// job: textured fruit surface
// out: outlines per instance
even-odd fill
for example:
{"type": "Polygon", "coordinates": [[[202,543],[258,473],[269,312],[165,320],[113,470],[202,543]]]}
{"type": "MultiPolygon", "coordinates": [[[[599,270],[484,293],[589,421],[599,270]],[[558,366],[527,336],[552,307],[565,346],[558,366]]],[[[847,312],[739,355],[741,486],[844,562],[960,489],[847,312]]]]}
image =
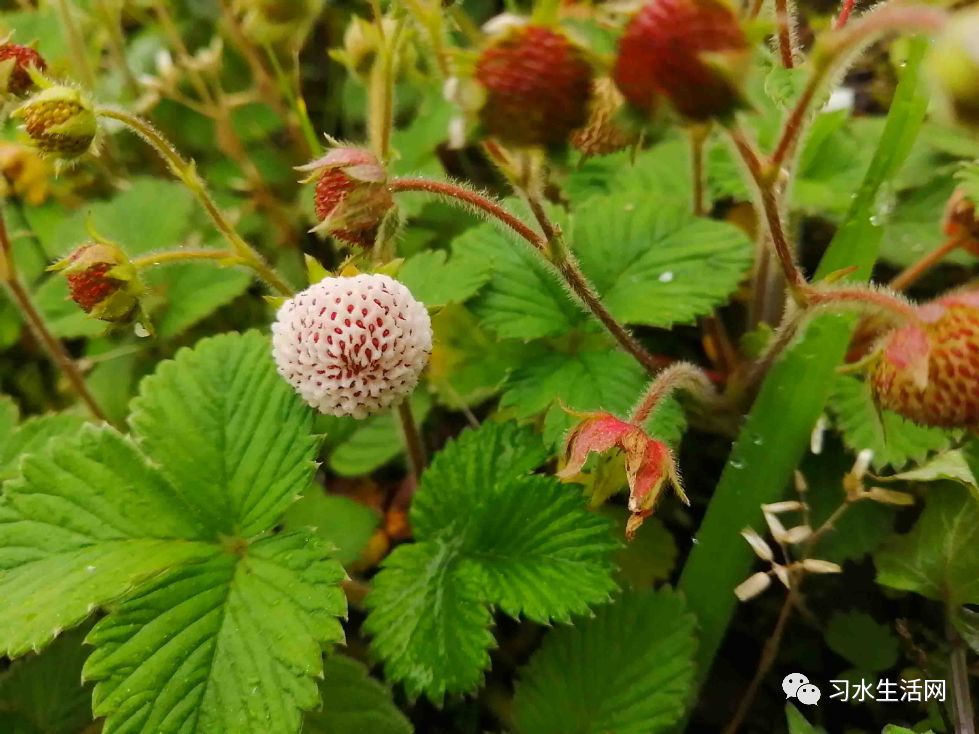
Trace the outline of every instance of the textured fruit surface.
{"type": "Polygon", "coordinates": [[[90,113],[81,105],[70,100],[49,101],[28,105],[24,110],[25,129],[38,148],[47,153],[59,153],[71,156],[80,155],[88,150],[94,139],[94,132],[90,135],[86,133],[81,134],[61,132],[52,129],[64,124],[78,117],[90,113]]]}
{"type": "Polygon", "coordinates": [[[106,275],[113,266],[107,263],[99,263],[91,266],[84,271],[69,273],[66,277],[72,299],[86,312],[90,312],[124,284],[120,281],[106,275]]]}
{"type": "Polygon", "coordinates": [[[979,427],[979,291],[949,295],[918,308],[923,322],[919,325],[907,325],[892,332],[885,337],[881,354],[871,374],[871,385],[878,404],[923,425],[946,427],[979,427]]]}
{"type": "Polygon", "coordinates": [[[747,40],[731,8],[719,0],[650,0],[632,18],[621,40],[612,76],[625,98],[639,110],[648,113],[654,109],[659,96],[665,96],[680,115],[696,120],[705,120],[730,113],[740,102],[735,68],[723,69],[724,62],[740,57],[747,48],[747,40]]]}
{"type": "Polygon", "coordinates": [[[562,34],[542,26],[527,26],[510,30],[484,50],[477,63],[475,77],[485,90],[486,100],[480,111],[480,120],[488,133],[508,143],[521,146],[558,145],[567,141],[571,133],[587,122],[593,83],[593,71],[583,52],[562,34]]]}
{"type": "Polygon", "coordinates": [[[16,95],[21,95],[34,87],[34,82],[27,70],[31,65],[39,71],[45,71],[46,63],[40,54],[32,48],[12,43],[0,44],[0,63],[9,59],[15,59],[7,83],[7,91],[16,95]]]}
{"type": "Polygon", "coordinates": [[[346,204],[341,222],[338,226],[329,228],[330,233],[336,237],[351,244],[366,247],[373,245],[384,213],[393,205],[390,196],[382,186],[356,180],[339,168],[323,169],[316,183],[314,204],[317,217],[321,222],[332,215],[336,215],[341,204],[346,204]]]}
{"type": "Polygon", "coordinates": [[[624,103],[624,99],[612,80],[608,77],[597,80],[595,87],[595,92],[586,126],[575,132],[572,138],[572,145],[584,154],[590,156],[605,155],[621,150],[634,143],[637,138],[636,134],[626,129],[615,118],[624,103]]]}
{"type": "Polygon", "coordinates": [[[431,322],[427,311],[402,284],[385,275],[362,274],[354,277],[328,277],[291,298],[280,309],[273,327],[273,353],[279,372],[310,405],[323,413],[362,418],[385,409],[407,397],[414,388],[431,352],[432,339],[431,322]]]}

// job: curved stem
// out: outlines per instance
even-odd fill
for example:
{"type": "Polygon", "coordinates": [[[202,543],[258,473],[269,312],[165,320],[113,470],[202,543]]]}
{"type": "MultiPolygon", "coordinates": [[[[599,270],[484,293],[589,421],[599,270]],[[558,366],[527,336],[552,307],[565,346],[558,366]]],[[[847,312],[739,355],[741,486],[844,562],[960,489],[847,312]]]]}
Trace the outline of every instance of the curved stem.
{"type": "Polygon", "coordinates": [[[546,249],[546,243],[543,238],[514,215],[488,197],[457,184],[437,181],[421,178],[406,177],[392,179],[388,184],[388,189],[392,192],[420,192],[432,194],[451,200],[462,202],[497,220],[542,252],[546,249]]]}
{"type": "Polygon", "coordinates": [[[714,400],[717,396],[711,380],[705,371],[688,362],[677,362],[662,370],[650,384],[631,416],[630,422],[637,424],[644,423],[658,404],[678,389],[688,391],[706,402],[714,400]]]}
{"type": "Polygon", "coordinates": [[[104,421],[106,416],[90,391],[79,368],[60,340],[52,334],[40,313],[33,303],[29,293],[21,281],[16,271],[12,249],[3,216],[0,212],[0,283],[6,286],[11,297],[23,315],[31,330],[56,365],[69,381],[73,389],[95,418],[104,421]]]}
{"type": "Polygon", "coordinates": [[[417,425],[411,412],[410,400],[405,400],[398,406],[397,411],[412,473],[417,482],[427,463],[426,452],[417,425]]]}
{"type": "Polygon", "coordinates": [[[730,137],[747,168],[756,187],[774,249],[791,293],[798,301],[808,282],[795,262],[795,257],[784,230],[774,183],[764,172],[758,153],[742,131],[736,127],[727,129],[730,137]]]}
{"type": "Polygon", "coordinates": [[[895,317],[901,322],[920,322],[920,317],[915,306],[900,296],[870,287],[865,288],[855,287],[815,287],[807,286],[805,290],[805,300],[810,308],[839,306],[861,309],[869,309],[877,313],[884,312],[895,317]]]}
{"type": "Polygon", "coordinates": [[[776,171],[781,168],[801,134],[808,110],[819,89],[843,57],[882,34],[889,32],[921,33],[940,30],[946,22],[947,13],[940,9],[923,6],[884,5],[870,12],[848,25],[839,24],[835,31],[823,37],[812,53],[813,69],[805,88],[787,119],[771,160],[771,165],[776,171]]]}
{"type": "Polygon", "coordinates": [[[937,248],[927,253],[920,259],[906,268],[889,283],[889,287],[896,291],[903,291],[912,285],[929,270],[951,253],[965,244],[962,237],[951,237],[937,248]]]}
{"type": "Polygon", "coordinates": [[[178,249],[174,250],[151,253],[135,258],[130,261],[138,269],[177,262],[207,260],[226,260],[236,258],[235,254],[227,250],[203,249],[178,249]]]}
{"type": "Polygon", "coordinates": [[[544,233],[544,238],[503,207],[482,194],[456,184],[419,178],[393,178],[388,184],[388,188],[392,193],[413,191],[434,194],[452,202],[460,202],[498,221],[527,241],[543,257],[556,267],[572,291],[585,306],[608,331],[624,350],[632,356],[652,375],[670,361],[651,354],[608,312],[580,269],[572,254],[566,246],[560,233],[550,221],[536,197],[527,197],[528,202],[544,233]]]}
{"type": "Polygon", "coordinates": [[[259,253],[240,236],[208,192],[193,162],[185,161],[168,139],[147,121],[126,111],[109,107],[98,107],[96,114],[122,123],[142,138],[162,157],[176,177],[193,193],[238,257],[272,287],[284,295],[292,295],[293,290],[264,259],[259,253]]]}

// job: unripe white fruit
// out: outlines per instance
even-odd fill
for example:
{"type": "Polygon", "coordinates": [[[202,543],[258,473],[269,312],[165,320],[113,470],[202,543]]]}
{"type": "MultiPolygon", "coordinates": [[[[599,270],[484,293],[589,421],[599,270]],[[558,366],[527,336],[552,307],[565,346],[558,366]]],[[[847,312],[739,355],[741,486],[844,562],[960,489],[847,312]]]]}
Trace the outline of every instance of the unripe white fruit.
{"type": "Polygon", "coordinates": [[[364,418],[399,403],[413,391],[428,360],[432,344],[431,322],[426,307],[416,300],[404,285],[383,274],[360,274],[353,277],[328,277],[297,294],[282,305],[272,326],[273,355],[279,372],[311,406],[325,414],[364,418]]]}

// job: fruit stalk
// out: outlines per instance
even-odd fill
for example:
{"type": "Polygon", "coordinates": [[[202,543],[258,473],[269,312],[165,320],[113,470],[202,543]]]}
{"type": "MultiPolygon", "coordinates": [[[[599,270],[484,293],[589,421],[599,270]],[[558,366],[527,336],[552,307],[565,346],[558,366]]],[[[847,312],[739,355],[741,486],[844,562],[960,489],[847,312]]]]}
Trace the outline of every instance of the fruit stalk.
{"type": "Polygon", "coordinates": [[[416,481],[419,479],[427,463],[427,454],[416,422],[410,408],[410,400],[405,400],[398,406],[397,411],[411,471],[416,481]]]}
{"type": "Polygon", "coordinates": [[[937,248],[927,253],[917,261],[910,265],[901,272],[890,282],[889,287],[895,291],[903,291],[915,283],[929,270],[950,254],[964,245],[964,238],[956,236],[948,239],[937,248]]]}
{"type": "Polygon", "coordinates": [[[272,287],[285,296],[292,295],[293,290],[264,259],[259,253],[240,236],[208,192],[194,164],[183,159],[172,144],[147,121],[124,110],[108,107],[97,107],[96,115],[120,122],[134,132],[157,151],[170,168],[172,173],[192,192],[241,261],[272,287]]]}
{"type": "Polygon", "coordinates": [[[76,393],[96,419],[104,421],[106,416],[89,389],[80,370],[61,342],[49,330],[43,318],[32,302],[30,295],[18,276],[4,217],[0,211],[0,282],[6,285],[12,299],[19,308],[32,331],[60,370],[68,380],[76,393]]]}

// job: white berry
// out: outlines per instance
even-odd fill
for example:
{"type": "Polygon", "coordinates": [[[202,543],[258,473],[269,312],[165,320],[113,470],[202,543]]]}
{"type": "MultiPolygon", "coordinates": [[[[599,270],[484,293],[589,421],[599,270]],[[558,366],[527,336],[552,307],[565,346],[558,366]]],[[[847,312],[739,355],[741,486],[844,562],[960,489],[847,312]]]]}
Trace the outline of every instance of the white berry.
{"type": "Polygon", "coordinates": [[[364,418],[398,403],[412,392],[428,360],[432,344],[431,322],[425,306],[417,301],[404,285],[383,274],[360,274],[353,277],[328,277],[297,294],[282,305],[272,326],[273,355],[279,372],[311,406],[325,414],[364,418]]]}

